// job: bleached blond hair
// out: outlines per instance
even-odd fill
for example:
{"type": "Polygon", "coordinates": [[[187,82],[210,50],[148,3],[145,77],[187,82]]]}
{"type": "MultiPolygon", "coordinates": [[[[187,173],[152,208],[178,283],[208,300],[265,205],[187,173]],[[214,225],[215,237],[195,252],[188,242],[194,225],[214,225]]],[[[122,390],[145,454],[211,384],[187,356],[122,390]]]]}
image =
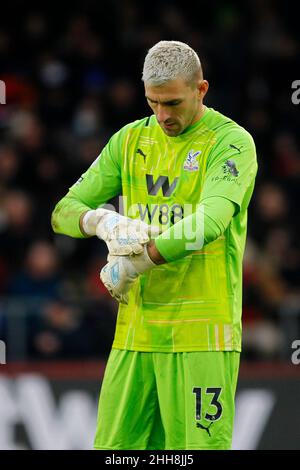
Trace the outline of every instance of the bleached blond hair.
{"type": "Polygon", "coordinates": [[[188,83],[194,82],[197,77],[202,78],[202,69],[200,60],[196,52],[191,47],[184,43],[179,41],[168,41],[164,40],[155,44],[148,52],[145,58],[143,67],[142,80],[149,85],[160,86],[167,82],[178,78],[182,78],[188,83]]]}

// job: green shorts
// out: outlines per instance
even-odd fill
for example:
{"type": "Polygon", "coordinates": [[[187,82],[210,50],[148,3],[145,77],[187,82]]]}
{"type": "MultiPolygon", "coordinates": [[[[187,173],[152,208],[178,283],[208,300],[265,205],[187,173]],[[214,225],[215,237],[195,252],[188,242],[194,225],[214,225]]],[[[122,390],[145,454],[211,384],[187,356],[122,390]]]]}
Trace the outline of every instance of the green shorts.
{"type": "Polygon", "coordinates": [[[231,449],[234,414],[234,402],[240,358],[240,352],[187,352],[173,353],[141,352],[113,349],[108,360],[102,386],[99,403],[97,429],[94,445],[95,449],[122,450],[146,450],[223,449],[231,449]]]}

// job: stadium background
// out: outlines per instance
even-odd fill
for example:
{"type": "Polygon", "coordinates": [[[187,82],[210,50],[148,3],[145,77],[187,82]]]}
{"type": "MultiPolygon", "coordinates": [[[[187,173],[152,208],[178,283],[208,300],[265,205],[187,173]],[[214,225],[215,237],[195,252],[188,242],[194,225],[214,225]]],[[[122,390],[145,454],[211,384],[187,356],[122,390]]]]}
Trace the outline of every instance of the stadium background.
{"type": "Polygon", "coordinates": [[[0,448],[91,448],[96,417],[96,405],[102,375],[113,337],[117,306],[99,282],[98,273],[105,260],[105,245],[97,239],[77,240],[52,234],[49,216],[55,204],[93,161],[113,133],[126,123],[150,114],[143,93],[141,70],[146,50],[160,39],[177,39],[188,43],[199,53],[210,88],[205,103],[236,120],[251,132],[256,142],[259,162],[257,182],[249,213],[248,239],[244,265],[244,333],[241,374],[237,399],[237,430],[234,448],[299,448],[299,417],[300,365],[292,362],[293,342],[299,338],[300,292],[299,208],[300,176],[299,106],[292,102],[292,81],[299,79],[299,22],[289,2],[255,0],[242,2],[205,0],[197,3],[158,0],[145,3],[132,0],[90,1],[66,4],[24,2],[12,0],[0,15],[0,79],[6,84],[6,104],[0,104],[0,337],[6,345],[6,365],[0,365],[0,448]]]}

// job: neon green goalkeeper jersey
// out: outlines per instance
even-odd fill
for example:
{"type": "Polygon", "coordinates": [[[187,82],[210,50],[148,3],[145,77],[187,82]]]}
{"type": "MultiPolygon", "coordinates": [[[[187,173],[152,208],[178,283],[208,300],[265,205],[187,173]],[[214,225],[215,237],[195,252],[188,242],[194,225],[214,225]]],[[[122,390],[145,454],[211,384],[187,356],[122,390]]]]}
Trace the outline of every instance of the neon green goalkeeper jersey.
{"type": "Polygon", "coordinates": [[[53,224],[55,231],[77,237],[83,237],[79,227],[79,215],[90,208],[96,209],[118,194],[123,196],[124,214],[158,226],[163,232],[184,217],[195,212],[200,202],[213,196],[220,196],[233,202],[236,208],[234,216],[226,230],[219,238],[199,249],[193,244],[187,256],[175,261],[168,259],[168,243],[162,234],[157,239],[156,244],[169,263],[157,266],[139,277],[130,291],[128,305],[120,304],[113,347],[127,350],[170,352],[193,351],[241,351],[242,277],[242,261],[246,238],[247,218],[247,209],[253,190],[257,167],[255,147],[252,137],[246,130],[230,119],[211,108],[206,108],[203,117],[177,137],[169,137],[161,129],[154,115],[127,125],[114,135],[93,164],[57,205],[53,214],[53,224]]]}

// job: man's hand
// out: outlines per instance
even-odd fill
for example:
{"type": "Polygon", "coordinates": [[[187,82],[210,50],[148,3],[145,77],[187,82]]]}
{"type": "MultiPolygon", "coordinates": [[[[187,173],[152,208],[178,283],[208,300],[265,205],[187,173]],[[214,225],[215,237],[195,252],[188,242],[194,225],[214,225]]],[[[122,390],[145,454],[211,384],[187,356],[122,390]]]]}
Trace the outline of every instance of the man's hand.
{"type": "Polygon", "coordinates": [[[121,215],[116,212],[99,208],[101,209],[91,210],[85,213],[81,220],[81,225],[85,234],[90,235],[96,235],[106,242],[110,255],[117,256],[123,256],[142,253],[144,245],[149,242],[150,236],[154,237],[158,235],[159,230],[137,219],[131,219],[121,215]]]}
{"type": "Polygon", "coordinates": [[[121,303],[128,304],[128,292],[139,275],[148,270],[156,266],[156,265],[149,257],[146,246],[143,247],[143,252],[137,255],[127,256],[108,256],[108,263],[101,269],[100,278],[112,296],[121,303]]]}

